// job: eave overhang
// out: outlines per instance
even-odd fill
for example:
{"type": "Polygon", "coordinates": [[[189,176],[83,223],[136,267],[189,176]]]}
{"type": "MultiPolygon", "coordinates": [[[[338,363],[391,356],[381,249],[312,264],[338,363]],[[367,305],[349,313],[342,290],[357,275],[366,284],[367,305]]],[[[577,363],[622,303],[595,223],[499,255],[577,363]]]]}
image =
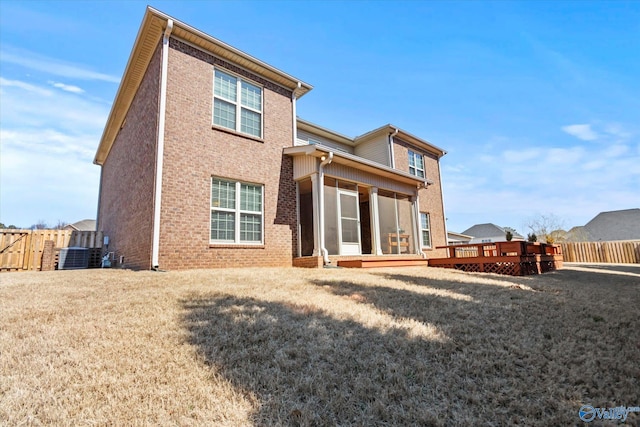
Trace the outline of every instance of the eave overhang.
{"type": "Polygon", "coordinates": [[[435,183],[430,180],[417,177],[403,171],[400,171],[370,160],[344,152],[338,151],[328,147],[316,144],[317,145],[311,145],[291,147],[287,147],[283,149],[283,153],[292,157],[301,156],[305,155],[320,158],[327,156],[329,152],[333,152],[333,162],[347,166],[406,184],[421,188],[435,183]]]}
{"type": "Polygon", "coordinates": [[[263,77],[283,87],[292,91],[297,98],[301,97],[314,87],[288,74],[253,57],[246,53],[202,32],[155,9],[148,6],[134,44],[109,115],[93,163],[102,165],[106,159],[108,154],[123,123],[129,108],[138,89],[157,46],[167,25],[168,20],[173,20],[173,28],[171,36],[185,41],[220,58],[228,61],[263,77]]]}

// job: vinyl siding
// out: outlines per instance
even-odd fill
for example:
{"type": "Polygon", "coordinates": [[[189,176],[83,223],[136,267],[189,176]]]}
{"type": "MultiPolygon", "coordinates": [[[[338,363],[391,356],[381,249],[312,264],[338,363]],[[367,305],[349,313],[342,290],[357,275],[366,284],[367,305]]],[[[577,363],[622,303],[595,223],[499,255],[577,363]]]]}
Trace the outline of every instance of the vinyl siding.
{"type": "Polygon", "coordinates": [[[389,153],[388,137],[384,135],[361,143],[355,147],[354,154],[363,158],[382,164],[386,166],[390,166],[389,153]]]}

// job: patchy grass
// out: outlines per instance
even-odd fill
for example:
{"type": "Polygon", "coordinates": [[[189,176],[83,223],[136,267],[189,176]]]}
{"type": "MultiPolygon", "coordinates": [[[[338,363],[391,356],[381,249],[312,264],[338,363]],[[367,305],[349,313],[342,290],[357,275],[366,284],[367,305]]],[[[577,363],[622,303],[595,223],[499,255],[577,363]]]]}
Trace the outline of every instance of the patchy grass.
{"type": "MultiPolygon", "coordinates": [[[[583,403],[599,407],[640,405],[640,266],[613,267],[575,266],[541,276],[517,278],[424,268],[361,270],[239,269],[161,273],[102,270],[2,274],[0,282],[0,424],[13,425],[341,425],[580,425],[578,410],[583,403]]],[[[639,414],[629,414],[627,425],[640,423],[639,414]]]]}

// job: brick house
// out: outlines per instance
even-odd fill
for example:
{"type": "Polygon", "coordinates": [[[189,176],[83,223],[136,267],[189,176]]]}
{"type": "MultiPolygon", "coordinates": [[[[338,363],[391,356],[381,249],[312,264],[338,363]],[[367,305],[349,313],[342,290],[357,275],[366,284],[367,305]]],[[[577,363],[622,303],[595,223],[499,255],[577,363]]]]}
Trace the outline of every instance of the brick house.
{"type": "Polygon", "coordinates": [[[316,266],[356,257],[385,257],[389,259],[420,259],[445,255],[435,247],[447,244],[439,161],[445,151],[395,126],[386,125],[353,139],[296,117],[296,103],[312,86],[148,6],[99,144],[94,162],[101,166],[97,229],[109,237],[109,250],[128,267],[173,269],[239,266],[316,266]]]}

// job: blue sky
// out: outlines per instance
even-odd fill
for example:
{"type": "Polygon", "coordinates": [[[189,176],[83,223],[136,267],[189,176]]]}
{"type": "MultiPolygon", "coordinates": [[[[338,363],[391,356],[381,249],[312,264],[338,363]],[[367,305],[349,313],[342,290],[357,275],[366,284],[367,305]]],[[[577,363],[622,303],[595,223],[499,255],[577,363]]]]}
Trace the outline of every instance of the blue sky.
{"type": "MultiPolygon", "coordinates": [[[[313,90],[298,102],[298,116],[352,137],[390,122],[449,151],[441,163],[448,229],[460,232],[477,223],[491,222],[527,233],[525,225],[533,216],[552,213],[568,228],[585,223],[601,211],[640,207],[640,1],[552,2],[393,1],[307,2],[157,1],[150,5],[315,86],[313,90]]],[[[91,163],[147,3],[134,1],[102,2],[0,1],[0,222],[28,227],[39,220],[72,222],[96,216],[99,168],[91,163]]]]}

